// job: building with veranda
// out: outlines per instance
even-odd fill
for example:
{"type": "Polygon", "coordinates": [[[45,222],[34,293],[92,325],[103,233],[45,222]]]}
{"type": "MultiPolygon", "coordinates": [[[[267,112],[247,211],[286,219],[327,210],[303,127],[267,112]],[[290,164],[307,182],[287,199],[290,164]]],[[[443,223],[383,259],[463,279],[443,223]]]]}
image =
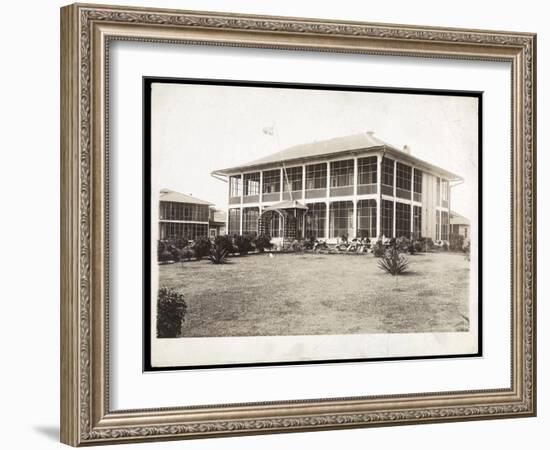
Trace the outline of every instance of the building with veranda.
{"type": "Polygon", "coordinates": [[[407,146],[399,149],[381,140],[370,131],[291,147],[239,166],[217,170],[211,173],[218,178],[223,177],[228,183],[228,202],[227,229],[229,234],[248,234],[267,233],[275,240],[313,238],[335,242],[342,238],[369,237],[427,237],[448,242],[452,186],[463,181],[459,175],[413,156],[407,146]]]}
{"type": "Polygon", "coordinates": [[[200,237],[205,237],[209,236],[209,223],[211,214],[210,210],[213,204],[190,195],[166,189],[160,190],[159,205],[159,240],[174,239],[183,239],[194,240],[200,237]]]}

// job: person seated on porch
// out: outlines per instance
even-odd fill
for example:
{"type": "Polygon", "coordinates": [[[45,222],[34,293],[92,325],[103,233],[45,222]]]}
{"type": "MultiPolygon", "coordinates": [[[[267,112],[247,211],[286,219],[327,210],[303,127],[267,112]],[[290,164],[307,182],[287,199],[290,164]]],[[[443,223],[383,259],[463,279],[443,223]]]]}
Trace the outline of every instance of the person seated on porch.
{"type": "Polygon", "coordinates": [[[352,251],[356,252],[358,249],[359,243],[357,238],[354,238],[348,246],[347,245],[346,251],[350,252],[352,251]]]}

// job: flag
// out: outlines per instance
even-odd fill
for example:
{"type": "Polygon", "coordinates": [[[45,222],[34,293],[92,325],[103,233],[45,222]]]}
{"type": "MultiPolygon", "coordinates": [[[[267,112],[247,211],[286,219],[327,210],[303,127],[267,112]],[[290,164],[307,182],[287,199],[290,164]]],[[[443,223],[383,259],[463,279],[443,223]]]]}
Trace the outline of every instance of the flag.
{"type": "Polygon", "coordinates": [[[264,134],[273,136],[274,132],[274,127],[272,126],[270,127],[264,127],[262,130],[262,131],[264,134]]]}

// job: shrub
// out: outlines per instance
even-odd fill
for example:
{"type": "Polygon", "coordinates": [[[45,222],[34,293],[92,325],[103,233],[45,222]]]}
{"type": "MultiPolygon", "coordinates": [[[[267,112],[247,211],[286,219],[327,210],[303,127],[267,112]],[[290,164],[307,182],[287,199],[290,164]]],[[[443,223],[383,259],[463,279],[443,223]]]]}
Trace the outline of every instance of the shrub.
{"type": "Polygon", "coordinates": [[[217,235],[214,240],[214,246],[218,246],[226,250],[227,250],[228,254],[230,253],[234,253],[235,248],[234,247],[232,238],[228,235],[217,235]]]}
{"type": "Polygon", "coordinates": [[[210,240],[206,237],[198,237],[195,241],[192,247],[195,256],[198,261],[203,257],[209,255],[212,244],[210,240]]]}
{"type": "Polygon", "coordinates": [[[185,237],[181,238],[179,238],[175,239],[173,243],[176,248],[178,249],[182,249],[188,246],[189,244],[189,240],[185,237]]]}
{"type": "Polygon", "coordinates": [[[468,261],[470,261],[470,250],[471,248],[470,239],[465,239],[463,250],[465,252],[465,256],[468,261]]]}
{"type": "Polygon", "coordinates": [[[254,239],[254,243],[257,250],[261,253],[263,253],[265,249],[269,249],[272,247],[271,238],[269,235],[265,234],[260,234],[254,239]]]}
{"type": "Polygon", "coordinates": [[[172,289],[161,287],[158,292],[157,305],[157,338],[172,338],[180,336],[181,334],[187,308],[183,295],[172,289]]]}
{"type": "Polygon", "coordinates": [[[398,237],[395,241],[395,245],[396,249],[400,252],[408,252],[411,241],[406,237],[404,236],[400,236],[402,237],[398,237]]]}
{"type": "Polygon", "coordinates": [[[304,244],[300,241],[296,239],[291,243],[290,248],[290,250],[294,252],[303,252],[305,248],[304,244]]]}
{"type": "Polygon", "coordinates": [[[416,253],[425,251],[426,250],[424,242],[425,242],[423,238],[419,238],[415,240],[414,239],[413,244],[414,250],[416,253]]]}
{"type": "Polygon", "coordinates": [[[385,248],[380,239],[373,244],[373,252],[374,256],[379,258],[384,256],[385,252],[385,248]]]}
{"type": "Polygon", "coordinates": [[[314,236],[310,236],[304,243],[304,249],[306,250],[310,250],[314,249],[316,241],[315,237],[314,236]]]}
{"type": "Polygon", "coordinates": [[[460,234],[451,234],[450,237],[450,250],[453,251],[463,251],[464,243],[464,236],[460,234]]]}
{"type": "Polygon", "coordinates": [[[250,236],[246,235],[235,235],[234,238],[234,242],[237,248],[240,255],[245,255],[252,249],[252,245],[250,236]]]}
{"type": "Polygon", "coordinates": [[[393,276],[398,275],[406,271],[409,263],[407,259],[399,254],[398,250],[394,248],[390,248],[385,254],[384,256],[378,263],[379,268],[380,268],[393,276]]]}
{"type": "Polygon", "coordinates": [[[217,243],[215,242],[210,251],[209,260],[214,264],[223,264],[227,262],[227,256],[229,252],[226,246],[219,242],[217,243]]]}
{"type": "Polygon", "coordinates": [[[159,240],[158,242],[157,249],[157,260],[160,262],[172,261],[172,254],[169,249],[167,244],[164,242],[159,240]]]}
{"type": "Polygon", "coordinates": [[[347,233],[343,233],[340,237],[342,243],[347,243],[348,241],[348,235],[347,233]]]}

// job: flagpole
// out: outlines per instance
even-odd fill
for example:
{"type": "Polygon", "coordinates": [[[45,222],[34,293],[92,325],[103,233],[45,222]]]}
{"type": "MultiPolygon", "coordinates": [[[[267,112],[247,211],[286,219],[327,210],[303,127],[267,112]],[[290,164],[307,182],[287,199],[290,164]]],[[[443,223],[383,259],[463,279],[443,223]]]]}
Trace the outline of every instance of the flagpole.
{"type": "Polygon", "coordinates": [[[274,123],[271,128],[267,128],[267,127],[262,130],[264,134],[268,134],[274,136],[276,140],[276,145],[279,153],[286,182],[288,191],[289,191],[290,200],[293,201],[293,197],[288,175],[284,161],[282,150],[280,143],[278,132],[274,123]]]}

